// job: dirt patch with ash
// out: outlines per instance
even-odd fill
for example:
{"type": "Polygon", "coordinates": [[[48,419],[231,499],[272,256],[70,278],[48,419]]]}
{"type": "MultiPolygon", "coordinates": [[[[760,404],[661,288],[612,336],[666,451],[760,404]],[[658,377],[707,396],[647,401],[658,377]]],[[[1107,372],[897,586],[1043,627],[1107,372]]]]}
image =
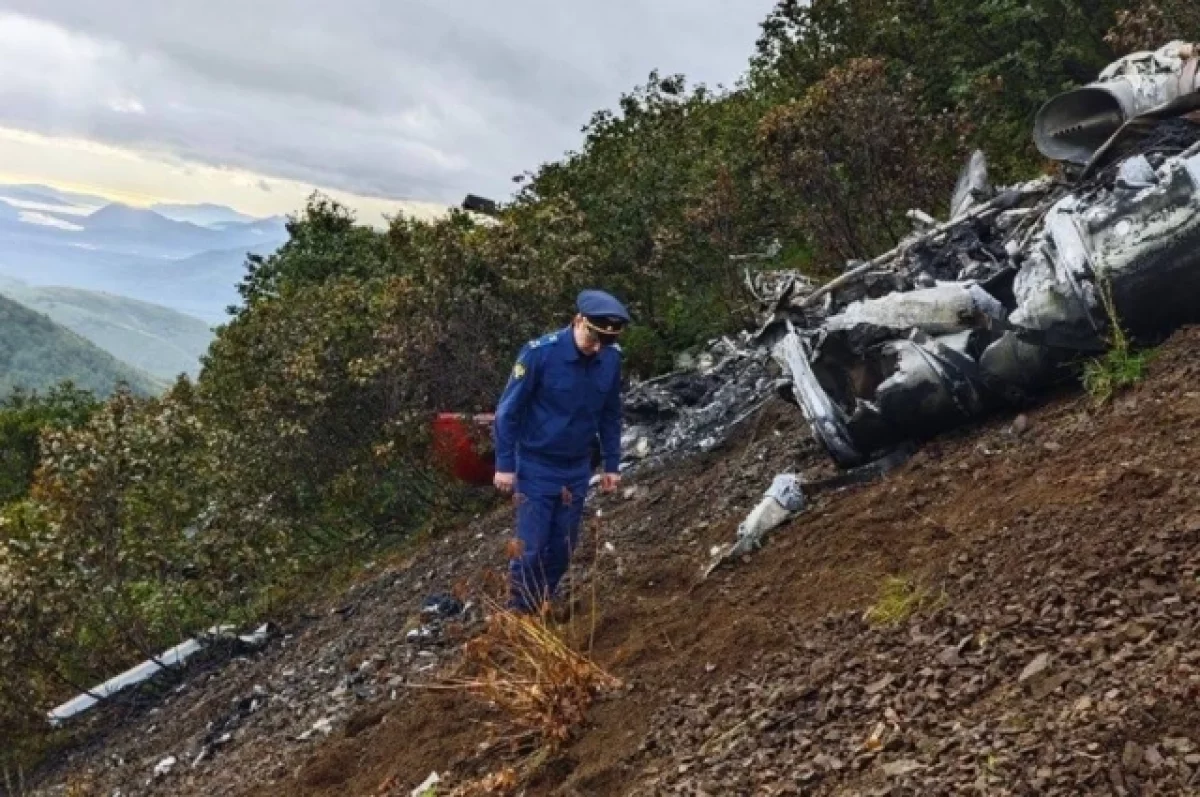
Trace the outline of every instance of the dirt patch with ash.
{"type": "MultiPolygon", "coordinates": [[[[530,793],[567,795],[722,794],[1186,793],[1200,785],[1200,635],[1200,444],[1199,331],[1182,330],[1160,350],[1148,381],[1099,410],[1077,395],[929,443],[907,465],[874,484],[817,495],[804,515],[774,533],[760,552],[700,580],[711,546],[727,541],[778,471],[800,470],[810,477],[829,468],[810,443],[797,409],[774,402],[719,450],[637,479],[628,495],[596,500],[578,556],[576,635],[594,639],[594,658],[626,683],[626,689],[598,704],[568,753],[546,772],[530,793]],[[886,579],[897,575],[926,590],[926,601],[912,617],[882,629],[862,619],[886,579]]],[[[505,763],[501,718],[465,695],[410,688],[453,666],[460,639],[452,633],[424,648],[403,639],[425,595],[501,565],[511,517],[505,510],[437,541],[410,561],[364,581],[344,602],[353,612],[322,615],[291,638],[172,694],[149,720],[113,731],[103,748],[79,752],[56,773],[56,783],[89,781],[103,794],[405,794],[431,771],[478,775],[505,763]],[[240,720],[221,749],[192,767],[212,723],[259,685],[264,705],[240,720]],[[154,765],[168,754],[181,761],[168,775],[154,777],[154,765]]]]}

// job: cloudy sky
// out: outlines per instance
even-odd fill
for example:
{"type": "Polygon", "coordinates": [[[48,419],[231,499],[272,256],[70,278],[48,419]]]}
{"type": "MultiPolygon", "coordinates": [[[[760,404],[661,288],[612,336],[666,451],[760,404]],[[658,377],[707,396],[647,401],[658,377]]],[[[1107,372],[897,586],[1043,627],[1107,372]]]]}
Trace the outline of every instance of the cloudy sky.
{"type": "Polygon", "coordinates": [[[45,182],[131,200],[218,201],[258,214],[293,211],[316,186],[371,214],[399,200],[457,204],[468,191],[503,199],[511,192],[511,176],[558,157],[581,142],[580,129],[595,109],[614,106],[620,93],[643,81],[653,67],[713,85],[732,83],[742,73],[770,0],[281,0],[0,0],[0,181],[45,182]]]}

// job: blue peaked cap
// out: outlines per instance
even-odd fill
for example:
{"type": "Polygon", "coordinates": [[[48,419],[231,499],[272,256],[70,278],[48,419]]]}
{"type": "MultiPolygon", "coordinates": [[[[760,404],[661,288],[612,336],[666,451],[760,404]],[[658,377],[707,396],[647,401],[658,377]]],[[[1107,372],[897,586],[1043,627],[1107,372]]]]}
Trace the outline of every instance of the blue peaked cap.
{"type": "Polygon", "coordinates": [[[631,319],[628,312],[622,303],[614,297],[606,292],[598,290],[584,290],[579,295],[577,301],[577,309],[582,315],[592,317],[606,317],[619,319],[626,324],[630,323],[631,319]]]}

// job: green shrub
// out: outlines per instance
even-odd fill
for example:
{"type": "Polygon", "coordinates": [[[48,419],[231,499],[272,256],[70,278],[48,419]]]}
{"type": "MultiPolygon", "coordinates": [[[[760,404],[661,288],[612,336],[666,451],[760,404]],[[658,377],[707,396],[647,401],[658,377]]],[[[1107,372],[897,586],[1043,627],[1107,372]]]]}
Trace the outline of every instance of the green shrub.
{"type": "Polygon", "coordinates": [[[85,422],[100,404],[90,391],[77,389],[69,381],[42,393],[16,390],[0,402],[0,505],[27,496],[39,457],[39,439],[43,430],[68,428],[85,422]]]}

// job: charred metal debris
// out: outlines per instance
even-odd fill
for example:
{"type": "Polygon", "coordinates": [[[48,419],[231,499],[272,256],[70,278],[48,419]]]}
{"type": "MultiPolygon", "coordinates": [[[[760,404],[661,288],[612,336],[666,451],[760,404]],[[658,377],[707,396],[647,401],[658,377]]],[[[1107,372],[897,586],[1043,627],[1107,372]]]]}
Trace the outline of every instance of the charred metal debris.
{"type": "Polygon", "coordinates": [[[1106,351],[1115,325],[1136,338],[1151,340],[1200,317],[1200,47],[1175,41],[1153,52],[1135,53],[1107,67],[1096,82],[1049,100],[1035,121],[1034,140],[1043,154],[1063,164],[1063,174],[1003,188],[990,184],[985,154],[976,151],[964,167],[950,203],[952,218],[941,223],[919,209],[908,212],[916,229],[893,249],[865,263],[849,262],[843,274],[820,287],[800,274],[770,271],[746,275],[747,286],[761,302],[763,321],[758,331],[718,342],[692,366],[627,391],[626,467],[711,447],[776,391],[800,407],[817,441],[841,468],[861,467],[911,441],[1024,402],[1053,383],[1075,377],[1080,361],[1106,351]]]}

